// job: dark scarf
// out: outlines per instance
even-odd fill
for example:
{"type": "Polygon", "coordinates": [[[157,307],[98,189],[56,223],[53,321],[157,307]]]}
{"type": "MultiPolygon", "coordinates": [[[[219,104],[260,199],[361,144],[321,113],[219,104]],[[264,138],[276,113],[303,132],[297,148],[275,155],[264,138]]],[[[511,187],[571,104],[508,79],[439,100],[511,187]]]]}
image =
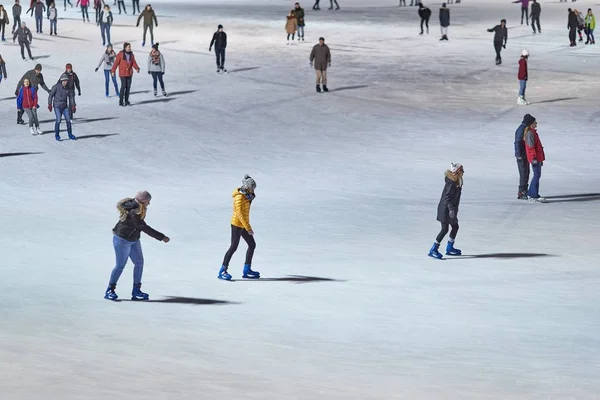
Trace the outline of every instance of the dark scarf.
{"type": "Polygon", "coordinates": [[[159,50],[153,48],[150,54],[152,61],[151,61],[153,65],[160,65],[160,56],[161,54],[159,50]]]}

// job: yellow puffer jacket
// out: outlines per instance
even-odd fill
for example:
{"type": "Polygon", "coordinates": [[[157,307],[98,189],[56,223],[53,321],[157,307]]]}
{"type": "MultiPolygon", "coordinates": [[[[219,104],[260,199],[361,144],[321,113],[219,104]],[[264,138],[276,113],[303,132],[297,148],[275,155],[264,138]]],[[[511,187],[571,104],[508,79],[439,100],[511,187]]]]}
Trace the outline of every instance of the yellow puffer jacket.
{"type": "Polygon", "coordinates": [[[247,232],[252,230],[250,223],[250,211],[251,201],[247,199],[245,195],[238,190],[240,189],[235,189],[231,196],[234,198],[233,209],[233,215],[231,219],[231,225],[245,229],[247,232]]]}

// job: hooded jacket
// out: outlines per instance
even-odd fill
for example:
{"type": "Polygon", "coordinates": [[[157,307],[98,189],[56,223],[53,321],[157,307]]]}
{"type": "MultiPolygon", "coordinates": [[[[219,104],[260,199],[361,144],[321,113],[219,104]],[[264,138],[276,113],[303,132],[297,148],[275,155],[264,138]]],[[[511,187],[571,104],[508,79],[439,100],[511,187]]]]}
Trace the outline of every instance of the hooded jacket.
{"type": "Polygon", "coordinates": [[[297,25],[300,26],[304,27],[305,25],[305,19],[304,21],[305,16],[305,12],[303,8],[301,7],[297,8],[294,8],[295,15],[297,20],[297,25]]]}
{"type": "Polygon", "coordinates": [[[37,94],[36,89],[30,86],[29,88],[22,86],[20,90],[19,94],[17,98],[17,110],[32,109],[39,107],[38,102],[38,98],[37,94]]]}
{"type": "Polygon", "coordinates": [[[585,19],[585,23],[589,30],[590,29],[595,29],[596,24],[596,20],[594,14],[588,15],[590,14],[588,14],[585,19]]]}
{"type": "Polygon", "coordinates": [[[292,34],[296,32],[297,30],[297,20],[295,16],[287,16],[286,22],[285,29],[288,34],[292,34]]]}
{"type": "Polygon", "coordinates": [[[530,128],[524,135],[525,148],[527,157],[529,163],[533,163],[533,161],[541,162],[545,161],[545,155],[543,147],[536,129],[530,128]]]}
{"type": "Polygon", "coordinates": [[[419,3],[419,7],[418,14],[420,18],[428,20],[431,16],[431,10],[427,7],[426,7],[421,3],[419,3]]]}
{"type": "Polygon", "coordinates": [[[574,29],[578,28],[579,24],[577,15],[572,11],[568,13],[568,24],[567,28],[575,30],[574,29]]]}
{"type": "Polygon", "coordinates": [[[450,26],[450,11],[447,7],[442,7],[439,12],[439,16],[440,24],[442,27],[446,27],[450,26]]]}
{"type": "Polygon", "coordinates": [[[225,32],[223,31],[219,32],[218,29],[213,35],[212,39],[210,43],[209,48],[212,48],[214,44],[215,49],[225,49],[227,46],[227,36],[225,32]]]}
{"type": "Polygon", "coordinates": [[[17,39],[19,44],[24,43],[29,43],[29,45],[32,41],[32,34],[29,28],[20,26],[18,29],[16,29],[13,35],[13,42],[16,38],[17,39]]]}
{"type": "Polygon", "coordinates": [[[457,219],[462,190],[462,178],[460,178],[449,170],[447,170],[445,174],[445,185],[438,205],[437,220],[442,223],[453,224],[458,222],[458,217],[457,219]],[[454,217],[450,218],[450,210],[454,210],[454,217]]]}
{"type": "Polygon", "coordinates": [[[252,230],[250,223],[250,206],[256,195],[245,192],[243,189],[239,188],[233,191],[232,196],[234,200],[233,205],[233,215],[231,219],[231,225],[250,231],[252,230]]]}
{"type": "Polygon", "coordinates": [[[531,16],[534,17],[539,17],[541,13],[541,6],[538,2],[534,2],[531,6],[531,16]]]}
{"type": "MultiPolygon", "coordinates": [[[[79,94],[80,92],[81,94],[80,83],[79,79],[76,73],[72,70],[71,71],[73,72],[69,73],[65,70],[62,75],[67,75],[69,78],[67,86],[68,89],[74,92],[76,88],[79,94]]],[[[60,78],[57,82],[57,84],[60,84],[60,78]]]]}
{"type": "Polygon", "coordinates": [[[156,15],[153,9],[151,7],[148,11],[148,9],[144,8],[144,9],[139,15],[137,21],[136,26],[139,26],[140,21],[143,17],[144,21],[144,25],[147,26],[151,26],[153,21],[156,26],[158,26],[156,15]]]}
{"type": "Polygon", "coordinates": [[[142,232],[160,241],[164,239],[165,235],[155,230],[146,224],[143,217],[140,215],[139,210],[140,204],[134,199],[127,198],[117,204],[117,208],[121,214],[124,214],[124,219],[120,220],[113,229],[114,234],[119,237],[130,242],[135,242],[139,240],[142,232]]]}
{"type": "Polygon", "coordinates": [[[518,65],[519,63],[518,76],[518,80],[523,80],[527,81],[528,79],[528,70],[527,59],[523,57],[520,58],[518,65]]]}
{"type": "Polygon", "coordinates": [[[64,109],[71,108],[76,105],[75,101],[74,92],[67,87],[63,87],[62,83],[57,83],[59,84],[54,85],[49,94],[48,100],[48,104],[58,109],[64,109]]]}

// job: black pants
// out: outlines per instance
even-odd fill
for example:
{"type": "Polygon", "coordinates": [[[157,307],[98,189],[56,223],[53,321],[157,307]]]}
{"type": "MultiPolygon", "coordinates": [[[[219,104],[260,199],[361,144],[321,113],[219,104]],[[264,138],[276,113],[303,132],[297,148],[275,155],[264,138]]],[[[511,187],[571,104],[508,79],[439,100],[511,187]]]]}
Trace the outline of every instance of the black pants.
{"type": "Polygon", "coordinates": [[[23,120],[23,117],[24,111],[18,110],[17,113],[17,123],[18,123],[23,120]]]}
{"type": "Polygon", "coordinates": [[[532,15],[532,22],[531,27],[532,25],[533,32],[536,32],[536,24],[537,26],[537,31],[541,33],[540,18],[540,16],[539,15],[535,16],[532,15]]]}
{"type": "Polygon", "coordinates": [[[140,13],[139,0],[132,0],[133,12],[134,15],[136,12],[136,7],[137,9],[137,13],[140,13]]]}
{"type": "Polygon", "coordinates": [[[19,42],[19,46],[20,44],[22,58],[25,59],[25,56],[24,51],[26,47],[30,59],[34,58],[33,57],[30,48],[29,42],[25,41],[26,42],[19,42]]]}
{"type": "Polygon", "coordinates": [[[313,10],[319,9],[320,8],[319,5],[320,0],[315,0],[315,4],[313,6],[313,10]]]}
{"type": "Polygon", "coordinates": [[[231,243],[230,247],[226,253],[222,265],[228,267],[231,259],[233,255],[236,251],[239,245],[240,239],[241,237],[247,242],[248,248],[246,254],[245,264],[251,264],[256,244],[253,236],[248,233],[245,229],[231,225],[231,243]]]}
{"type": "Polygon", "coordinates": [[[88,6],[81,6],[82,17],[84,22],[86,21],[86,17],[88,22],[89,22],[88,6]]]}
{"type": "Polygon", "coordinates": [[[423,25],[425,24],[428,33],[429,31],[429,17],[425,18],[421,18],[420,29],[421,27],[421,33],[423,33],[423,25]]]}
{"type": "Polygon", "coordinates": [[[5,36],[5,29],[6,23],[4,22],[0,22],[0,30],[1,36],[4,40],[5,36]]]}
{"type": "Polygon", "coordinates": [[[337,0],[330,0],[330,9],[334,8],[333,7],[334,2],[335,4],[337,9],[339,9],[340,8],[338,3],[337,0]]]}
{"type": "Polygon", "coordinates": [[[517,159],[519,175],[519,193],[528,191],[530,171],[530,164],[526,158],[517,159]]]}
{"type": "Polygon", "coordinates": [[[525,21],[529,26],[529,11],[528,7],[522,7],[521,10],[521,24],[523,24],[523,20],[525,16],[525,21]]]}
{"type": "Polygon", "coordinates": [[[458,223],[449,224],[445,223],[441,223],[441,230],[437,236],[435,241],[440,244],[448,232],[449,230],[449,226],[453,227],[450,233],[450,238],[454,240],[456,238],[459,227],[458,223]]]}
{"type": "Polygon", "coordinates": [[[570,28],[569,35],[570,43],[572,44],[576,44],[576,29],[578,28],[572,27],[574,28],[570,28]]]}
{"type": "Polygon", "coordinates": [[[124,104],[129,103],[129,97],[132,81],[132,77],[120,77],[121,81],[121,86],[119,99],[119,103],[120,105],[124,104]]]}
{"type": "Polygon", "coordinates": [[[150,31],[151,42],[152,44],[154,43],[154,39],[153,30],[154,24],[153,26],[152,23],[148,25],[144,24],[143,31],[143,43],[147,42],[146,41],[147,30],[149,29],[150,31]]]}
{"type": "Polygon", "coordinates": [[[121,14],[121,6],[123,9],[123,11],[126,15],[127,13],[125,6],[124,0],[119,0],[118,3],[119,14],[121,14]]]}
{"type": "Polygon", "coordinates": [[[13,24],[12,33],[14,33],[15,32],[17,28],[21,26],[21,17],[19,16],[13,16],[13,24]]]}
{"type": "Polygon", "coordinates": [[[216,63],[218,68],[219,67],[224,67],[225,57],[225,48],[215,47],[216,63]]]}
{"type": "Polygon", "coordinates": [[[95,21],[98,25],[100,13],[101,9],[100,7],[96,7],[95,10],[95,21]]]}
{"type": "Polygon", "coordinates": [[[503,43],[501,42],[494,42],[494,47],[496,54],[496,60],[501,61],[501,52],[503,45],[503,43]]]}

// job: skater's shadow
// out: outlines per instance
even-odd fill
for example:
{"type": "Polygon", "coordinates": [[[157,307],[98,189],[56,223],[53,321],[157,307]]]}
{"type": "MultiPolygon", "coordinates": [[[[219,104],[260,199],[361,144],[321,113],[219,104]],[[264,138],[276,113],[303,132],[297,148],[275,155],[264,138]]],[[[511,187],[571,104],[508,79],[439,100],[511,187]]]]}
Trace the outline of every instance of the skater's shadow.
{"type": "Polygon", "coordinates": [[[131,104],[131,106],[145,105],[147,104],[162,103],[169,102],[175,100],[175,98],[173,97],[166,97],[168,98],[163,98],[152,100],[146,100],[131,104]]]}
{"type": "Polygon", "coordinates": [[[531,105],[536,104],[552,103],[566,101],[574,100],[580,98],[578,97],[565,97],[563,98],[559,98],[547,100],[545,100],[533,102],[530,103],[531,105]]]}
{"type": "Polygon", "coordinates": [[[132,91],[131,90],[130,95],[137,94],[143,94],[150,93],[150,90],[143,90],[139,91],[132,91]]]}
{"type": "Polygon", "coordinates": [[[487,254],[465,255],[454,257],[448,257],[443,259],[449,260],[453,260],[470,258],[479,259],[508,259],[527,258],[550,257],[556,257],[556,255],[549,254],[543,253],[491,253],[487,254]]]}
{"type": "Polygon", "coordinates": [[[329,92],[336,92],[348,90],[352,90],[364,88],[368,87],[368,85],[358,85],[354,86],[351,86],[341,87],[329,90],[331,91],[329,92]]]}
{"type": "Polygon", "coordinates": [[[76,122],[78,124],[82,124],[94,122],[112,120],[120,118],[118,117],[103,117],[99,118],[85,118],[77,119],[76,122]]]}
{"type": "Polygon", "coordinates": [[[43,154],[43,152],[17,152],[13,153],[0,153],[0,158],[11,157],[17,156],[30,155],[43,154]]]}
{"type": "Polygon", "coordinates": [[[8,97],[0,99],[0,103],[1,101],[16,100],[16,97],[12,96],[14,97],[8,97]]]}
{"type": "Polygon", "coordinates": [[[600,200],[600,193],[589,193],[585,194],[561,195],[554,196],[550,196],[546,197],[549,201],[553,203],[562,202],[580,202],[593,201],[600,200]]]}
{"type": "Polygon", "coordinates": [[[259,66],[255,67],[250,67],[234,69],[228,71],[228,73],[233,73],[246,71],[255,70],[260,68],[262,67],[259,66]]]}
{"type": "Polygon", "coordinates": [[[44,59],[52,57],[49,55],[40,55],[42,56],[38,56],[34,57],[34,60],[44,59]]]}
{"type": "Polygon", "coordinates": [[[169,95],[170,96],[186,94],[188,94],[196,92],[198,90],[184,90],[182,91],[170,92],[169,95]]]}
{"type": "Polygon", "coordinates": [[[168,41],[161,41],[160,44],[162,46],[168,44],[178,43],[180,41],[178,40],[172,40],[168,41]]]}
{"type": "Polygon", "coordinates": [[[79,38],[74,37],[60,36],[54,36],[57,38],[72,40],[88,42],[90,42],[90,40],[79,38]]]}
{"type": "Polygon", "coordinates": [[[113,133],[111,134],[95,134],[89,135],[77,136],[77,140],[81,140],[97,138],[105,138],[107,137],[119,135],[118,133],[113,133]]]}
{"type": "Polygon", "coordinates": [[[330,278],[314,277],[310,276],[292,275],[288,275],[288,276],[276,278],[270,278],[248,279],[240,279],[232,280],[233,282],[246,281],[251,281],[260,282],[258,281],[267,282],[290,282],[300,284],[304,283],[319,282],[344,282],[343,280],[339,280],[330,278]]]}
{"type": "Polygon", "coordinates": [[[176,296],[167,296],[162,299],[153,299],[145,301],[134,301],[127,299],[119,299],[115,301],[119,302],[124,301],[129,301],[139,303],[164,303],[181,304],[204,305],[219,305],[240,304],[240,303],[222,300],[210,299],[197,298],[176,296]]]}

